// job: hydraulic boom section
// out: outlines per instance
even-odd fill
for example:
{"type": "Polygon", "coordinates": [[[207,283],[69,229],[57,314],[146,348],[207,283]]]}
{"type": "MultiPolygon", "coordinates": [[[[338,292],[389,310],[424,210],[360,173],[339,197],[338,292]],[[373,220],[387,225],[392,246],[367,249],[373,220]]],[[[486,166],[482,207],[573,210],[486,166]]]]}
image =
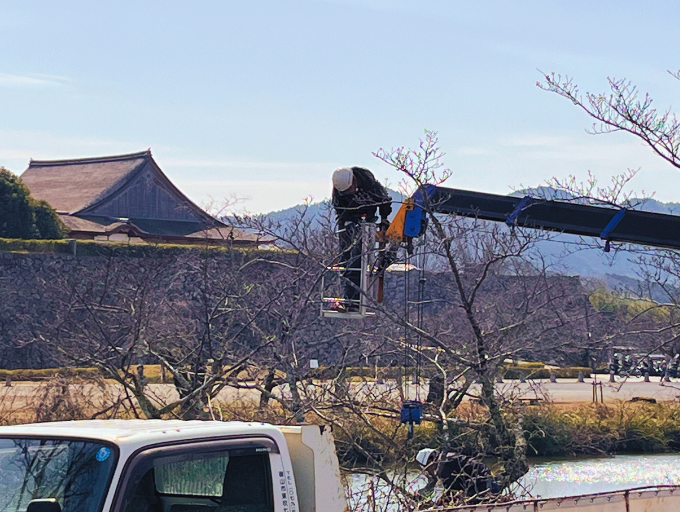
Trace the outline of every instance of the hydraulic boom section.
{"type": "Polygon", "coordinates": [[[529,196],[521,197],[505,196],[427,185],[418,190],[411,198],[408,205],[402,205],[405,219],[402,233],[392,233],[395,238],[400,234],[402,239],[419,236],[423,233],[426,223],[426,212],[450,214],[506,223],[510,225],[554,231],[583,236],[598,237],[606,241],[605,251],[610,241],[632,243],[662,248],[680,249],[680,216],[603,206],[595,206],[556,200],[548,200],[529,196]]]}

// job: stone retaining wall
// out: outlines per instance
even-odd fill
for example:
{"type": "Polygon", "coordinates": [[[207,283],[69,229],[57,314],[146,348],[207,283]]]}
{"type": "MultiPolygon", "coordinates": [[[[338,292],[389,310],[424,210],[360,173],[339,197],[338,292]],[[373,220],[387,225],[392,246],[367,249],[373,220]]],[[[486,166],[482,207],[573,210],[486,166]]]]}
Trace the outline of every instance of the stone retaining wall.
{"type": "MultiPolygon", "coordinates": [[[[97,280],[104,280],[107,268],[116,267],[109,272],[110,286],[123,286],[131,280],[140,279],[145,275],[156,275],[150,293],[158,300],[171,300],[189,304],[201,297],[200,283],[194,282],[196,268],[188,268],[196,262],[183,261],[183,252],[180,248],[176,253],[158,258],[113,257],[93,256],[77,257],[65,254],[39,253],[0,253],[0,368],[41,368],[58,366],[65,363],[64,358],[46,343],[61,327],[69,329],[68,322],[73,322],[73,314],[67,315],[73,292],[83,287],[82,294],[97,286],[104,286],[97,280]]],[[[325,365],[331,364],[344,357],[341,346],[318,346],[316,342],[336,337],[363,327],[371,329],[377,320],[353,321],[319,318],[318,302],[307,308],[303,327],[298,336],[310,347],[306,354],[325,365]]],[[[403,304],[403,277],[388,276],[385,289],[388,303],[403,304]]],[[[228,254],[216,253],[211,264],[212,272],[229,272],[228,254]]],[[[355,350],[360,357],[361,349],[355,350]]]]}
{"type": "MultiPolygon", "coordinates": [[[[125,252],[108,256],[77,256],[51,253],[0,253],[0,368],[42,368],[71,364],[51,341],[62,338],[88,320],[86,312],[73,307],[74,294],[97,296],[103,307],[117,307],[117,301],[126,300],[125,292],[137,293],[147,281],[148,303],[155,307],[169,303],[190,321],[203,294],[202,281],[206,275],[210,286],[229,285],[228,280],[235,271],[244,253],[215,252],[205,259],[207,271],[201,274],[197,250],[178,249],[160,251],[156,257],[125,256],[125,252]]],[[[325,319],[319,317],[319,296],[314,291],[311,302],[302,312],[302,319],[295,328],[297,357],[318,359],[321,365],[361,363],[378,346],[384,346],[404,335],[402,330],[380,314],[363,320],[325,319]]],[[[466,328],[463,311],[458,306],[457,293],[450,273],[426,273],[423,288],[425,323],[432,321],[433,329],[443,330],[459,322],[462,330],[466,328]]],[[[561,304],[562,314],[583,316],[583,307],[590,307],[577,277],[553,277],[550,285],[561,304]]],[[[486,298],[477,298],[482,307],[494,307],[521,287],[517,277],[503,276],[488,280],[481,292],[486,298]]],[[[405,272],[386,272],[384,305],[400,317],[404,314],[405,272]]],[[[251,283],[271,285],[268,281],[273,271],[265,264],[254,266],[244,278],[251,283]]],[[[410,299],[417,302],[420,272],[411,270],[408,274],[410,299]]],[[[379,364],[402,363],[403,357],[398,351],[383,348],[378,352],[385,354],[379,364]]],[[[164,316],[160,313],[149,328],[163,328],[164,316]]],[[[411,305],[410,320],[416,322],[416,307],[411,305]]],[[[250,343],[246,332],[242,340],[245,347],[250,343]]],[[[590,323],[596,324],[596,313],[591,312],[590,323]]],[[[140,355],[141,362],[151,362],[140,355]]]]}

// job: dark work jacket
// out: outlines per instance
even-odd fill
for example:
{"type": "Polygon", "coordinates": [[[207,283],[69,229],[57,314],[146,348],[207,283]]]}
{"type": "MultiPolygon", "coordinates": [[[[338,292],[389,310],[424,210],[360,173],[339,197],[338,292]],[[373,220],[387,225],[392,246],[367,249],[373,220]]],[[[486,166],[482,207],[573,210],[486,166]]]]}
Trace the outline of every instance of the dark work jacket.
{"type": "Polygon", "coordinates": [[[332,195],[332,203],[334,207],[338,224],[342,227],[347,221],[358,222],[365,215],[367,221],[376,221],[376,211],[379,210],[381,219],[386,220],[392,210],[391,198],[383,186],[377,181],[372,173],[367,169],[359,167],[351,167],[356,181],[356,193],[349,195],[343,195],[333,188],[332,195]]]}
{"type": "Polygon", "coordinates": [[[461,454],[449,454],[446,458],[438,463],[437,470],[437,475],[445,488],[450,491],[462,491],[469,497],[480,495],[480,494],[488,496],[490,492],[494,493],[499,491],[498,487],[493,478],[490,471],[486,465],[478,460],[461,454]]]}

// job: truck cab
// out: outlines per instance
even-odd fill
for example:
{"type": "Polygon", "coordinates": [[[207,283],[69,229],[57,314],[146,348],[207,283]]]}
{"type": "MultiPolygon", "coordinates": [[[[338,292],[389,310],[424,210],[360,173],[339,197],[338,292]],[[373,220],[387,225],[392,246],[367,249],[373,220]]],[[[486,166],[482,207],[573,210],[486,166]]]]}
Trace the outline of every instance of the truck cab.
{"type": "Polygon", "coordinates": [[[0,510],[15,512],[283,512],[344,512],[347,507],[330,430],[322,426],[276,426],[262,423],[142,420],[85,420],[0,427],[0,510]]]}

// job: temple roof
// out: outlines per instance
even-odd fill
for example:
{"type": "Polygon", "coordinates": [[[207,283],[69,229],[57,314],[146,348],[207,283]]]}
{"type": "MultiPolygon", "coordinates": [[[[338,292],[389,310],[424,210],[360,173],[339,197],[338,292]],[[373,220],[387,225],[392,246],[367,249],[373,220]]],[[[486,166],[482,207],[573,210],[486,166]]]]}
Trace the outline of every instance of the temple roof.
{"type": "Polygon", "coordinates": [[[270,239],[229,226],[211,216],[191,201],[171,182],[152,158],[151,150],[141,152],[112,156],[49,161],[31,160],[27,170],[20,176],[35,199],[47,201],[58,213],[74,237],[93,237],[123,232],[149,240],[168,240],[198,243],[202,240],[217,242],[223,241],[245,244],[271,243],[270,239]]]}
{"type": "Polygon", "coordinates": [[[115,156],[49,161],[31,160],[27,169],[20,177],[29,188],[33,197],[40,200],[45,200],[57,211],[73,214],[100,202],[115,192],[134,176],[151,158],[151,151],[147,150],[142,152],[115,156]]]}

